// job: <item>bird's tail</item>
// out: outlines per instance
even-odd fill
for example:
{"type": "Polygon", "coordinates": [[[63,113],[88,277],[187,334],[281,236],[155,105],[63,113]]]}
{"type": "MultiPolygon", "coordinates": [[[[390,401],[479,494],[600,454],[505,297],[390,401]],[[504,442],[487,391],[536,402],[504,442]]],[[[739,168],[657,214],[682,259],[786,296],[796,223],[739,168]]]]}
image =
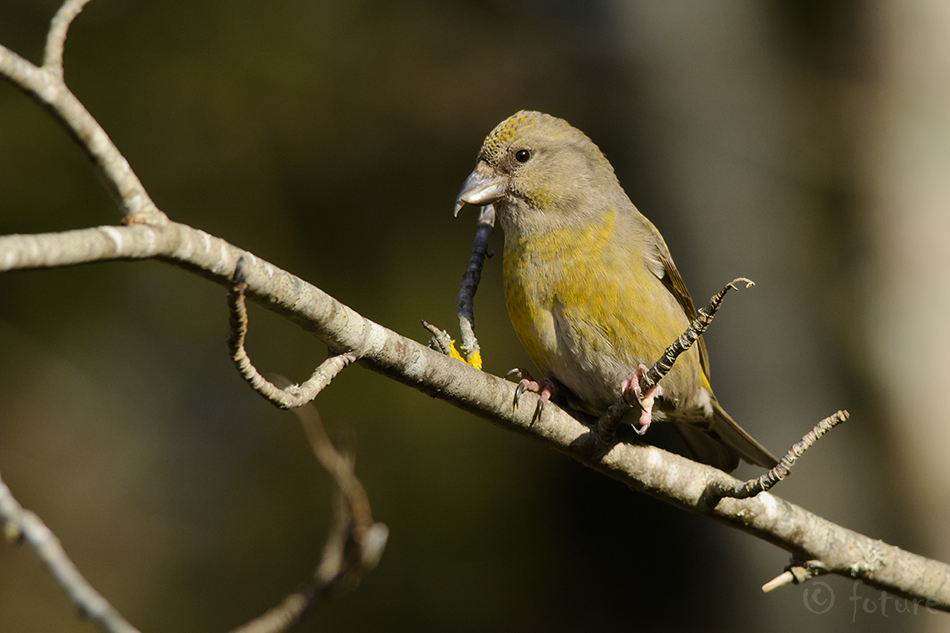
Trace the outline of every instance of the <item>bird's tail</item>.
{"type": "Polygon", "coordinates": [[[674,426],[698,461],[714,466],[729,473],[737,467],[740,458],[752,464],[771,469],[778,463],[777,459],[764,447],[737,424],[713,397],[712,401],[713,413],[712,417],[702,422],[678,423],[674,426]]]}

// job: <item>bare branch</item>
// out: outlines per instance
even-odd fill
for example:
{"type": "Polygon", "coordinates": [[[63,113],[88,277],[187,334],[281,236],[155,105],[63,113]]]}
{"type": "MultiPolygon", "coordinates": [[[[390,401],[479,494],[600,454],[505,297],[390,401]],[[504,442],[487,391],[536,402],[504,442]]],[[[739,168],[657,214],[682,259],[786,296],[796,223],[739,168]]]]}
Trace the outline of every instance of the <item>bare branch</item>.
{"type": "Polygon", "coordinates": [[[63,58],[65,41],[69,27],[72,22],[90,0],[67,0],[60,8],[52,20],[48,34],[44,57],[43,67],[51,73],[59,82],[64,80],[63,58]]]}
{"type": "Polygon", "coordinates": [[[538,420],[532,406],[513,408],[515,385],[499,377],[486,374],[372,322],[310,284],[216,237],[172,221],[163,227],[146,226],[112,227],[45,235],[0,237],[0,269],[45,267],[89,261],[154,257],[196,272],[228,288],[239,257],[247,257],[247,293],[264,306],[292,320],[336,350],[357,356],[360,364],[490,420],[507,429],[528,436],[638,490],[680,508],[705,515],[748,532],[791,552],[803,560],[819,560],[833,573],[861,579],[869,585],[903,596],[933,601],[934,608],[950,611],[950,566],[909,553],[838,526],[766,492],[750,499],[723,499],[712,508],[707,490],[712,486],[734,486],[739,482],[720,471],[648,445],[605,442],[601,435],[552,404],[538,420]],[[38,241],[60,255],[53,257],[35,251],[38,241]],[[87,238],[93,245],[81,245],[87,238]]]}
{"type": "MultiPolygon", "coordinates": [[[[142,223],[163,224],[168,218],[158,209],[125,159],[99,124],[67,87],[62,78],[62,65],[54,62],[50,68],[36,66],[0,44],[0,75],[44,107],[62,125],[89,157],[107,188],[121,209],[125,224],[142,223]]],[[[60,21],[53,25],[60,30],[49,35],[53,46],[46,49],[47,60],[61,54],[55,47],[61,47],[70,19],[75,16],[65,9],[72,6],[77,14],[83,3],[71,0],[57,16],[60,21]]]]}
{"type": "Polygon", "coordinates": [[[66,553],[58,539],[36,514],[23,508],[16,500],[5,483],[0,478],[0,517],[5,535],[10,541],[27,543],[36,553],[68,595],[83,616],[87,617],[108,633],[136,633],[139,631],[129,623],[85,580],[66,553]]]}
{"type": "Polygon", "coordinates": [[[834,414],[822,420],[784,455],[777,465],[761,476],[747,481],[728,485],[717,485],[711,492],[710,503],[716,503],[723,498],[731,498],[742,499],[755,496],[761,492],[770,490],[773,486],[786,477],[799,457],[821,437],[834,427],[848,419],[849,415],[847,411],[839,411],[834,414]]]}
{"type": "Polygon", "coordinates": [[[388,528],[383,524],[373,522],[369,501],[363,486],[355,474],[353,458],[335,447],[328,436],[316,408],[312,405],[295,409],[318,460],[330,475],[336,486],[335,512],[330,534],[325,545],[322,558],[311,579],[304,588],[289,595],[278,605],[254,620],[236,629],[231,633],[278,633],[287,630],[331,592],[353,588],[363,574],[376,567],[388,538],[388,528]]]}
{"type": "Polygon", "coordinates": [[[494,255],[487,249],[487,241],[494,227],[495,213],[493,205],[487,205],[482,208],[478,221],[470,259],[462,280],[457,300],[459,325],[461,338],[460,351],[456,348],[455,343],[447,332],[423,321],[423,325],[434,335],[429,347],[478,369],[482,369],[482,360],[479,346],[474,331],[474,296],[477,291],[485,258],[494,255]]]}
{"type": "Polygon", "coordinates": [[[254,390],[280,408],[289,409],[301,406],[310,402],[347,366],[357,359],[355,355],[347,353],[332,355],[317,368],[311,378],[299,385],[291,385],[282,389],[265,379],[254,366],[246,352],[244,345],[247,332],[248,320],[245,299],[247,284],[244,277],[247,259],[242,257],[237,260],[231,291],[227,297],[231,315],[228,345],[232,359],[241,376],[254,390]]]}

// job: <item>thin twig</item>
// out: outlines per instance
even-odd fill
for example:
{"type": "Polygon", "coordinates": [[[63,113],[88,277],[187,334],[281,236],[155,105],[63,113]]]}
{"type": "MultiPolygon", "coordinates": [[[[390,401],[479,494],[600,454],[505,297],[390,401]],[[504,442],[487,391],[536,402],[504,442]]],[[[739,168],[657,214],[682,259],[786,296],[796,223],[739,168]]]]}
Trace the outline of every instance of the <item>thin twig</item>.
{"type": "Polygon", "coordinates": [[[493,229],[495,218],[495,213],[493,205],[487,205],[482,208],[478,221],[470,259],[462,281],[457,301],[461,340],[460,348],[465,361],[479,370],[482,364],[479,346],[474,331],[474,296],[477,290],[485,257],[491,255],[487,247],[488,239],[493,229]]]}
{"type": "Polygon", "coordinates": [[[43,67],[63,82],[64,77],[63,58],[65,42],[70,25],[90,0],[67,0],[60,8],[52,20],[47,36],[47,40],[45,49],[43,67]]]}
{"type": "MultiPolygon", "coordinates": [[[[736,284],[744,282],[747,288],[755,284],[751,280],[740,277],[727,284],[720,292],[713,296],[707,307],[699,309],[696,318],[690,323],[685,332],[669,345],[661,356],[648,371],[640,377],[639,386],[642,393],[646,393],[654,386],[669,372],[678,356],[691,347],[707,329],[723,302],[724,298],[728,291],[737,289],[736,284]]],[[[632,390],[623,394],[601,417],[597,423],[598,432],[605,441],[613,437],[621,421],[631,408],[641,406],[632,390]]]]}
{"type": "Polygon", "coordinates": [[[291,385],[284,389],[279,388],[262,376],[251,361],[244,347],[248,325],[248,320],[245,297],[247,287],[246,274],[247,260],[241,256],[236,264],[231,291],[228,296],[228,303],[230,311],[228,345],[232,361],[242,377],[255,391],[280,408],[289,409],[299,407],[310,402],[347,366],[357,359],[353,353],[333,354],[319,366],[308,380],[299,385],[291,385]]]}
{"type": "Polygon", "coordinates": [[[137,629],[128,622],[113,608],[109,602],[88,583],[65,552],[60,541],[37,515],[21,506],[5,483],[0,478],[0,518],[5,536],[11,541],[27,543],[36,553],[82,614],[108,633],[139,633],[137,629]]]}
{"type": "Polygon", "coordinates": [[[488,250],[487,243],[494,226],[495,214],[493,204],[482,207],[478,222],[469,262],[463,277],[457,299],[459,326],[462,343],[457,347],[448,332],[424,321],[422,325],[433,334],[429,347],[478,369],[482,369],[482,360],[478,343],[474,331],[474,297],[478,287],[485,257],[494,255],[488,250]]]}
{"type": "Polygon", "coordinates": [[[761,476],[744,482],[738,482],[731,484],[721,481],[715,482],[711,500],[713,505],[723,498],[743,499],[753,497],[764,491],[770,490],[773,486],[786,477],[799,457],[821,437],[834,427],[848,419],[849,415],[847,411],[841,410],[822,420],[798,442],[792,446],[789,450],[781,459],[777,465],[761,476]]]}
{"type": "Polygon", "coordinates": [[[351,516],[356,527],[357,536],[362,540],[362,534],[373,525],[369,500],[364,487],[355,474],[352,452],[347,452],[337,448],[331,440],[323,424],[316,406],[308,406],[295,411],[303,427],[316,458],[333,479],[343,496],[346,506],[346,514],[351,516]]]}
{"type": "Polygon", "coordinates": [[[303,588],[288,595],[276,606],[254,620],[236,629],[231,633],[278,633],[288,630],[309,610],[313,608],[332,592],[354,587],[363,574],[373,569],[380,559],[388,537],[388,529],[383,523],[374,523],[368,498],[364,487],[355,474],[353,457],[341,451],[330,440],[314,405],[295,410],[305,430],[315,455],[335,483],[334,517],[322,557],[311,578],[303,588]]]}
{"type": "Polygon", "coordinates": [[[146,223],[157,226],[165,225],[169,219],[154,203],[125,158],[99,124],[64,82],[62,66],[63,47],[69,24],[86,2],[79,0],[68,0],[55,16],[48,35],[45,59],[47,66],[39,67],[0,44],[0,75],[43,107],[64,127],[90,159],[111,194],[119,206],[126,224],[146,223]]]}

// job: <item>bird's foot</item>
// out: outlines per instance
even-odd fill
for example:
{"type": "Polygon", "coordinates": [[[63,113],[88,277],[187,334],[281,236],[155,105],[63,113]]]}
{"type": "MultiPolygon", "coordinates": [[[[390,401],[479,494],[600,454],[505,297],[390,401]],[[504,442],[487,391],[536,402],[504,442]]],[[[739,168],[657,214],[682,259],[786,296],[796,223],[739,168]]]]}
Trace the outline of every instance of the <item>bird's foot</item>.
{"type": "Polygon", "coordinates": [[[559,383],[553,379],[549,378],[542,379],[541,381],[535,381],[527,370],[522,368],[516,368],[507,372],[506,376],[516,376],[521,379],[516,387],[513,404],[516,407],[522,394],[529,391],[539,394],[539,399],[535,414],[536,416],[540,416],[546,402],[559,394],[559,383]]]}
{"type": "Polygon", "coordinates": [[[659,385],[655,385],[642,394],[639,384],[640,380],[649,370],[645,365],[641,364],[633,375],[630,380],[626,380],[621,383],[622,395],[626,398],[627,394],[632,392],[641,410],[639,421],[639,427],[634,426],[634,430],[640,435],[645,434],[651,425],[652,419],[652,410],[655,398],[662,395],[662,389],[659,385]]]}

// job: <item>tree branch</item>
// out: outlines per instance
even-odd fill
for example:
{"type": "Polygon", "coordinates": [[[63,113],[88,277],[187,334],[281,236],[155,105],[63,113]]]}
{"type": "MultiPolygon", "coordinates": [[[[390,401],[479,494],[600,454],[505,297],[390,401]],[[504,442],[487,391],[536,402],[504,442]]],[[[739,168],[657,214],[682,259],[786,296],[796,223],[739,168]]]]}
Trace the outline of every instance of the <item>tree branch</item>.
{"type": "Polygon", "coordinates": [[[18,503],[5,483],[0,478],[0,523],[8,540],[15,542],[25,542],[35,551],[38,557],[47,567],[83,616],[88,618],[108,633],[139,633],[137,629],[128,622],[84,578],[67,555],[59,540],[35,513],[25,509],[18,503]]]}
{"type": "Polygon", "coordinates": [[[62,82],[64,78],[63,58],[65,42],[68,30],[74,20],[90,0],[67,0],[60,8],[51,21],[51,25],[48,34],[44,55],[43,67],[49,71],[57,81],[62,82]]]}
{"type": "Polygon", "coordinates": [[[486,255],[490,255],[486,244],[494,226],[495,214],[493,205],[488,205],[482,208],[477,224],[476,234],[473,242],[471,256],[458,295],[458,314],[461,339],[461,352],[466,362],[477,369],[481,369],[481,358],[480,349],[474,331],[474,297],[480,282],[481,272],[486,255]]]}
{"type": "Polygon", "coordinates": [[[70,22],[88,1],[69,0],[57,14],[48,37],[44,66],[38,67],[0,44],[0,75],[46,109],[68,132],[90,159],[94,167],[121,210],[124,222],[128,224],[143,222],[159,224],[167,220],[166,215],[158,209],[125,159],[99,124],[67,87],[63,79],[62,48],[70,22]]]}
{"type": "Polygon", "coordinates": [[[710,497],[710,503],[716,503],[723,498],[730,498],[743,499],[753,497],[762,492],[767,491],[790,474],[791,469],[804,452],[826,433],[839,424],[845,421],[849,416],[848,411],[840,411],[822,420],[784,455],[777,465],[761,476],[745,482],[740,482],[734,485],[727,485],[718,486],[712,490],[710,497]]]}
{"type": "Polygon", "coordinates": [[[932,607],[950,611],[950,566],[918,556],[831,523],[767,492],[750,499],[723,499],[713,506],[714,491],[741,483],[718,470],[648,445],[605,442],[598,433],[549,402],[539,419],[534,416],[537,395],[525,393],[518,408],[513,407],[515,385],[446,356],[367,319],[305,281],[225,241],[179,223],[170,222],[163,226],[116,226],[40,235],[0,237],[0,270],[52,267],[118,259],[159,259],[196,272],[228,287],[240,256],[247,259],[248,294],[269,309],[283,315],[329,345],[335,352],[354,354],[360,364],[432,396],[479,415],[508,430],[528,436],[604,474],[677,507],[714,518],[781,547],[802,560],[821,560],[828,572],[859,579],[868,584],[904,597],[932,601],[932,607]]]}
{"type": "Polygon", "coordinates": [[[228,344],[232,359],[239,373],[254,390],[278,407],[286,409],[300,407],[310,402],[346,367],[356,359],[352,354],[333,354],[316,369],[310,379],[299,385],[290,385],[281,389],[263,377],[251,362],[244,346],[248,325],[245,297],[247,286],[245,278],[246,260],[239,257],[228,298],[228,303],[231,314],[228,344]]]}
{"type": "Polygon", "coordinates": [[[353,456],[335,447],[326,432],[316,408],[312,405],[294,409],[303,426],[315,455],[335,483],[334,518],[321,560],[309,582],[302,588],[285,597],[279,604],[259,617],[232,631],[232,633],[278,633],[288,630],[324,598],[336,591],[354,587],[364,573],[372,570],[378,563],[388,538],[388,529],[383,523],[374,523],[366,491],[355,473],[353,456]]]}

